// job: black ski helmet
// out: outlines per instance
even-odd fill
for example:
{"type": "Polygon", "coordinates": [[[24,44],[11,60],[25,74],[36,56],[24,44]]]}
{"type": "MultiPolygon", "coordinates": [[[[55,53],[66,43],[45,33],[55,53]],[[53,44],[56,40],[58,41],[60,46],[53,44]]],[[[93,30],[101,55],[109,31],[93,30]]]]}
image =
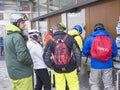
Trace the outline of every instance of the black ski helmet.
{"type": "Polygon", "coordinates": [[[99,30],[105,30],[104,25],[101,23],[97,23],[94,27],[94,31],[99,30]]]}

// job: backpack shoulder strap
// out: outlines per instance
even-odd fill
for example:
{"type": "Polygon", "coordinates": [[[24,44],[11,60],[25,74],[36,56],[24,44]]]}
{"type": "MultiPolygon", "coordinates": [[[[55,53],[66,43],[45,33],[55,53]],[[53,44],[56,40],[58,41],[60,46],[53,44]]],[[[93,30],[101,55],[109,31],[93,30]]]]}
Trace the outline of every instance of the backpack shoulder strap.
{"type": "Polygon", "coordinates": [[[74,34],[76,35],[70,35],[74,38],[79,35],[74,34]]]}
{"type": "Polygon", "coordinates": [[[79,35],[78,35],[74,34],[76,35],[71,35],[74,39],[76,36],[80,36],[83,42],[83,38],[80,33],[79,35]]]}
{"type": "Polygon", "coordinates": [[[52,37],[51,40],[56,43],[58,42],[52,37]]]}
{"type": "Polygon", "coordinates": [[[68,36],[68,34],[66,34],[63,39],[64,42],[68,36]]]}

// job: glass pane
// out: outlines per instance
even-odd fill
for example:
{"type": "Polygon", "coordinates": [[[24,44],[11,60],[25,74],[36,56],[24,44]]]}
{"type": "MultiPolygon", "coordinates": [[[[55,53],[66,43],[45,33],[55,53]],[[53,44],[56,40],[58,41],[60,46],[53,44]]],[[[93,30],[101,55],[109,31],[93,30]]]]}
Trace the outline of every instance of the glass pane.
{"type": "Polygon", "coordinates": [[[8,13],[3,13],[3,19],[5,20],[9,20],[11,15],[11,12],[6,12],[8,13]]]}
{"type": "Polygon", "coordinates": [[[46,0],[40,0],[40,16],[46,14],[47,14],[47,4],[46,0]]]}
{"type": "Polygon", "coordinates": [[[41,33],[42,37],[41,38],[41,43],[43,43],[44,38],[47,33],[48,27],[47,28],[48,24],[47,26],[47,20],[43,20],[45,21],[40,21],[39,24],[39,29],[41,33]]]}
{"type": "Polygon", "coordinates": [[[6,32],[5,28],[5,24],[2,24],[1,22],[0,27],[0,37],[3,37],[3,40],[6,33],[5,30],[6,32]]]}
{"type": "Polygon", "coordinates": [[[59,9],[59,0],[49,0],[49,11],[51,12],[59,9]]]}
{"type": "Polygon", "coordinates": [[[84,36],[82,37],[85,38],[85,33],[84,26],[86,25],[85,18],[85,9],[82,9],[78,12],[72,13],[68,13],[67,16],[68,20],[67,18],[68,22],[67,20],[68,24],[68,30],[72,30],[72,28],[76,25],[81,25],[83,28],[83,33],[80,35],[84,36]],[[71,24],[71,22],[72,22],[72,23],[71,24]]]}
{"type": "Polygon", "coordinates": [[[69,6],[75,4],[75,0],[61,0],[61,4],[62,8],[63,8],[67,6],[69,6]]]}
{"type": "Polygon", "coordinates": [[[78,0],[78,3],[83,2],[88,0],[78,0]]]}
{"type": "Polygon", "coordinates": [[[3,20],[3,13],[0,13],[0,20],[3,20]]]}
{"type": "Polygon", "coordinates": [[[19,5],[19,1],[17,5],[19,6],[17,7],[20,7],[23,12],[24,11],[30,11],[30,5],[29,1],[20,1],[20,6],[19,5]]]}
{"type": "Polygon", "coordinates": [[[4,10],[17,11],[30,11],[30,4],[29,0],[23,0],[25,1],[19,0],[0,0],[0,10],[4,10]]]}
{"type": "Polygon", "coordinates": [[[34,0],[33,5],[33,18],[38,17],[38,0],[34,0]]]}

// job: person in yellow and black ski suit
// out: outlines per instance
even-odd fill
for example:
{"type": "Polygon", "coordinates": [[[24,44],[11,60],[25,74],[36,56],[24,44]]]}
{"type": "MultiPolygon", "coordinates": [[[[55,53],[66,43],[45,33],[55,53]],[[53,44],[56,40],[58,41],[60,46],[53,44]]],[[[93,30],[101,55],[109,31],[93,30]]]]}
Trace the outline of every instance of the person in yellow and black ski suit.
{"type": "Polygon", "coordinates": [[[52,62],[50,59],[53,54],[55,50],[56,43],[54,41],[50,40],[48,42],[45,48],[43,56],[45,62],[48,67],[54,70],[55,78],[56,87],[55,85],[56,90],[65,90],[66,88],[66,81],[67,79],[69,89],[72,90],[80,90],[78,76],[77,77],[77,72],[76,67],[78,66],[79,68],[80,64],[81,53],[78,47],[75,43],[75,41],[73,37],[64,32],[63,28],[58,24],[56,24],[53,29],[53,37],[55,40],[62,39],[66,36],[66,34],[68,35],[65,41],[64,41],[68,49],[68,51],[71,51],[71,49],[74,56],[74,58],[71,56],[70,55],[71,59],[70,61],[64,69],[63,71],[63,68],[61,68],[57,67],[54,61],[54,57],[52,62]]]}

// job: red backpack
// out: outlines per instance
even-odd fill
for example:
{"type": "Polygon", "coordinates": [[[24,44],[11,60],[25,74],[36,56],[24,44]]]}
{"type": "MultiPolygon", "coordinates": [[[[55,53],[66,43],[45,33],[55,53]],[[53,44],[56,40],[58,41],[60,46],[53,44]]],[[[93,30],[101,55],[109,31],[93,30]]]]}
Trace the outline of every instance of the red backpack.
{"type": "Polygon", "coordinates": [[[63,67],[69,63],[71,58],[71,52],[68,51],[68,48],[64,41],[65,41],[68,36],[69,35],[64,35],[66,36],[62,39],[55,40],[53,37],[52,40],[53,41],[57,44],[56,45],[54,49],[53,55],[53,59],[54,63],[58,66],[63,67]]]}
{"type": "Polygon", "coordinates": [[[107,36],[96,36],[93,41],[91,48],[90,53],[92,57],[93,58],[94,58],[100,61],[105,62],[109,60],[112,54],[112,40],[107,36]]]}

